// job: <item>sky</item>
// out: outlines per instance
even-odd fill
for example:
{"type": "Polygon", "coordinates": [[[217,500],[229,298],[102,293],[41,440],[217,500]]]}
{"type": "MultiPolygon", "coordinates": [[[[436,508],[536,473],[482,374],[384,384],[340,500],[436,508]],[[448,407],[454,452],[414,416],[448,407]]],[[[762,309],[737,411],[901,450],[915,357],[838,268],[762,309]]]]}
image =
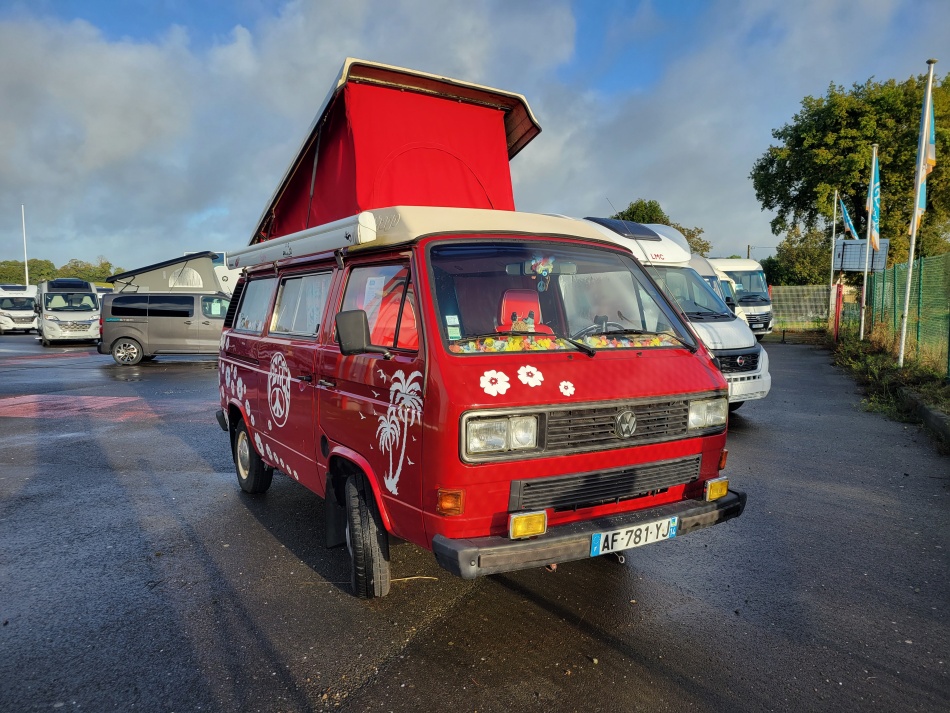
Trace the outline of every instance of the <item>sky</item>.
{"type": "Polygon", "coordinates": [[[675,223],[702,228],[714,255],[747,254],[758,260],[772,254],[781,237],[772,235],[749,178],[754,162],[774,141],[771,132],[792,120],[805,96],[824,96],[829,86],[925,74],[929,57],[945,60],[936,67],[938,77],[950,70],[950,3],[946,0],[365,0],[0,0],[0,260],[23,260],[23,213],[29,258],[49,259],[59,267],[72,258],[93,262],[102,257],[127,270],[200,250],[228,251],[244,247],[347,56],[403,66],[524,94],[543,132],[511,161],[517,210],[578,216],[608,216],[639,198],[657,200],[675,223]]]}

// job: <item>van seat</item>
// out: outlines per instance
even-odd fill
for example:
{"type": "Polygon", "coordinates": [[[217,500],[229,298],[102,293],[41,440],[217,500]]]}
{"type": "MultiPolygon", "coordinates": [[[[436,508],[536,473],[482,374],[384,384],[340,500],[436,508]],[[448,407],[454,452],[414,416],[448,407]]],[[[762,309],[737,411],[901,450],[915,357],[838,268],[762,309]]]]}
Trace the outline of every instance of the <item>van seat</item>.
{"type": "Polygon", "coordinates": [[[499,326],[499,330],[508,330],[549,334],[553,334],[553,329],[541,323],[541,313],[539,297],[536,291],[529,289],[509,289],[504,294],[501,301],[499,326]]]}
{"type": "Polygon", "coordinates": [[[50,299],[49,307],[52,309],[63,308],[67,306],[65,299],[59,295],[53,295],[50,299]]]}

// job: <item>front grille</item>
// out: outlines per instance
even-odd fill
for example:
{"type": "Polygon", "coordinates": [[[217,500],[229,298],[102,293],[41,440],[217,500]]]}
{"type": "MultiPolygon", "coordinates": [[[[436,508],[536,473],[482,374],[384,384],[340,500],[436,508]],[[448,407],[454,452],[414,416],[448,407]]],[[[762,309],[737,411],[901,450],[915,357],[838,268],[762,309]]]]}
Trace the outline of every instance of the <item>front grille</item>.
{"type": "Polygon", "coordinates": [[[767,314],[756,315],[750,314],[746,315],[750,328],[763,327],[767,327],[771,317],[767,314]]]}
{"type": "Polygon", "coordinates": [[[689,406],[685,398],[655,402],[618,404],[548,411],[545,418],[546,427],[544,449],[546,453],[583,450],[597,450],[653,443],[684,437],[687,432],[689,406]],[[632,411],[637,419],[634,434],[624,439],[616,434],[616,418],[622,411],[632,411]]]}
{"type": "Polygon", "coordinates": [[[697,455],[681,459],[592,473],[517,481],[512,481],[509,502],[509,512],[549,509],[566,510],[612,503],[645,495],[698,480],[702,456],[697,455]]]}
{"type": "Polygon", "coordinates": [[[59,327],[62,332],[88,332],[90,328],[89,323],[83,322],[60,322],[59,327]]]}
{"type": "Polygon", "coordinates": [[[722,373],[728,373],[754,371],[758,368],[759,358],[758,350],[750,353],[736,355],[718,356],[722,373]]]}
{"type": "Polygon", "coordinates": [[[11,320],[16,324],[32,324],[36,318],[32,317],[17,317],[11,320]]]}

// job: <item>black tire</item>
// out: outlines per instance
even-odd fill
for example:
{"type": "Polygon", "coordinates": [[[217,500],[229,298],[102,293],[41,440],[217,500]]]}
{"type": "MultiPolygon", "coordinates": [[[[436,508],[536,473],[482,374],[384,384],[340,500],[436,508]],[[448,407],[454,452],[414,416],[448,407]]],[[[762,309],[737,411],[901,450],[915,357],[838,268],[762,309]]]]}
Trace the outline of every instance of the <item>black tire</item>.
{"type": "Polygon", "coordinates": [[[351,562],[351,581],[355,595],[360,598],[374,598],[387,596],[390,589],[390,559],[388,534],[384,527],[374,498],[364,479],[360,476],[350,476],[345,482],[346,528],[346,542],[351,562]]]}
{"type": "Polygon", "coordinates": [[[149,362],[154,360],[155,359],[155,355],[143,355],[142,357],[142,361],[149,362]]]}
{"type": "Polygon", "coordinates": [[[255,449],[247,430],[246,426],[242,420],[235,429],[233,441],[233,456],[239,485],[244,492],[251,494],[260,494],[266,492],[272,483],[273,475],[273,469],[265,464],[255,449]]]}
{"type": "Polygon", "coordinates": [[[757,341],[761,342],[761,341],[765,335],[766,334],[756,334],[755,337],[757,341]]]}
{"type": "Polygon", "coordinates": [[[44,348],[47,348],[51,346],[51,342],[44,337],[41,337],[41,343],[44,348]]]}
{"type": "Polygon", "coordinates": [[[733,412],[739,409],[745,402],[744,401],[740,401],[738,402],[734,402],[729,404],[729,412],[733,412]]]}
{"type": "Polygon", "coordinates": [[[143,352],[141,344],[134,339],[123,337],[116,340],[111,347],[111,353],[116,363],[121,366],[132,366],[137,364],[143,359],[143,352]]]}

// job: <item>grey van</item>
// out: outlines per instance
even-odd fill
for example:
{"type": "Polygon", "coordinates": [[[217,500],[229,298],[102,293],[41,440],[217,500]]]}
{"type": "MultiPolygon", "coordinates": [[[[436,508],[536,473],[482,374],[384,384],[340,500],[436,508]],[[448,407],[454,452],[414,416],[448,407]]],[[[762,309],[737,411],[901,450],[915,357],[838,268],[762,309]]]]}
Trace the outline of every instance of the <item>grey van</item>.
{"type": "Polygon", "coordinates": [[[161,354],[217,354],[223,324],[230,298],[225,293],[115,293],[102,296],[102,334],[98,349],[100,354],[111,354],[118,365],[133,365],[161,354]]]}

